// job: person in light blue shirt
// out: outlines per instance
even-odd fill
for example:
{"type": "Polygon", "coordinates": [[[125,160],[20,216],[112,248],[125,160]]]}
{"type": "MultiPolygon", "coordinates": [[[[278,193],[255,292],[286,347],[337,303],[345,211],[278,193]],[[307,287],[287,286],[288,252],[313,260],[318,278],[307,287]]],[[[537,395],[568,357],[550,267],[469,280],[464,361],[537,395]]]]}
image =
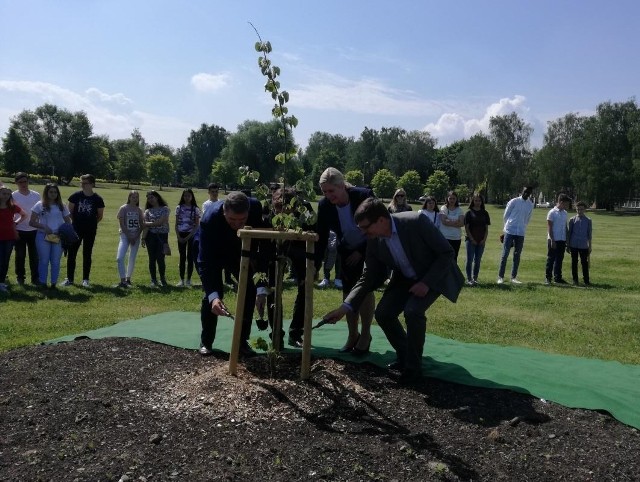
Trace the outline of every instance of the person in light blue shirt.
{"type": "Polygon", "coordinates": [[[585,215],[587,206],[585,202],[579,201],[576,205],[577,215],[569,220],[567,243],[567,250],[571,254],[573,285],[579,285],[578,272],[578,257],[580,258],[584,284],[590,286],[589,261],[589,257],[592,250],[592,220],[585,215]]]}
{"type": "Polygon", "coordinates": [[[525,232],[533,211],[533,204],[530,198],[532,188],[527,186],[523,188],[521,196],[512,199],[508,202],[503,216],[504,224],[503,248],[499,268],[497,283],[501,285],[504,281],[507,260],[512,246],[514,249],[513,263],[511,273],[511,282],[514,284],[521,284],[517,277],[521,254],[523,249],[525,232]]]}

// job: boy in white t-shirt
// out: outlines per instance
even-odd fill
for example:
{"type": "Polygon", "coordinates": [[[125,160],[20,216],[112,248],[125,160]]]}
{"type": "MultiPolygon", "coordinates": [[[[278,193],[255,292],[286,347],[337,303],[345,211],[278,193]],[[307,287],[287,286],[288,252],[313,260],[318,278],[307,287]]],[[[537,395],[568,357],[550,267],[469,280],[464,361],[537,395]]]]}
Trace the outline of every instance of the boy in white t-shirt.
{"type": "Polygon", "coordinates": [[[15,271],[18,284],[23,285],[26,279],[25,262],[28,250],[31,283],[35,285],[39,284],[38,267],[39,261],[36,244],[36,237],[37,229],[29,225],[32,207],[42,198],[39,193],[29,189],[29,177],[27,173],[23,172],[18,172],[15,177],[15,183],[19,188],[11,194],[14,200],[27,214],[26,220],[17,224],[17,229],[19,238],[14,245],[15,253],[15,271]]]}
{"type": "Polygon", "coordinates": [[[558,197],[556,206],[550,210],[547,216],[547,236],[548,252],[546,266],[545,284],[550,285],[552,276],[555,283],[560,284],[568,284],[562,277],[562,264],[566,247],[567,231],[567,210],[570,206],[571,202],[571,198],[562,192],[558,197]]]}

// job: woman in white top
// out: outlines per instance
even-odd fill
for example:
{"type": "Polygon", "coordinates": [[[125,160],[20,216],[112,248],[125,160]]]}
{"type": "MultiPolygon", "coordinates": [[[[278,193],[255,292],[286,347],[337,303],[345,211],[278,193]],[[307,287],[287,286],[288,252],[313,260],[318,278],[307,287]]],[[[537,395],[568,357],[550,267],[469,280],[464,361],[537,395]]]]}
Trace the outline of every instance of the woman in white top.
{"type": "Polygon", "coordinates": [[[425,216],[438,228],[440,228],[441,223],[439,210],[436,198],[433,196],[428,196],[425,200],[422,208],[419,212],[425,216]]]}
{"type": "Polygon", "coordinates": [[[140,236],[142,231],[143,217],[143,212],[139,206],[139,191],[131,190],[128,196],[127,203],[119,208],[117,215],[119,226],[120,239],[117,252],[117,264],[120,280],[118,287],[126,288],[131,286],[131,278],[135,267],[135,263],[140,244],[140,236]],[[125,256],[129,249],[129,255],[128,264],[125,270],[125,256]]]}
{"type": "Polygon", "coordinates": [[[464,225],[464,214],[459,205],[457,194],[453,190],[447,193],[447,203],[440,208],[440,219],[441,223],[440,227],[440,231],[449,242],[454,249],[456,260],[457,259],[461,243],[461,229],[464,225]]]}
{"type": "Polygon", "coordinates": [[[39,260],[39,281],[41,286],[46,286],[48,277],[49,265],[51,266],[51,288],[55,290],[60,270],[60,262],[63,251],[59,236],[56,236],[61,225],[65,223],[71,223],[70,213],[67,207],[63,204],[58,185],[47,183],[44,189],[41,201],[37,202],[33,207],[29,224],[38,229],[36,237],[36,244],[39,260]]]}

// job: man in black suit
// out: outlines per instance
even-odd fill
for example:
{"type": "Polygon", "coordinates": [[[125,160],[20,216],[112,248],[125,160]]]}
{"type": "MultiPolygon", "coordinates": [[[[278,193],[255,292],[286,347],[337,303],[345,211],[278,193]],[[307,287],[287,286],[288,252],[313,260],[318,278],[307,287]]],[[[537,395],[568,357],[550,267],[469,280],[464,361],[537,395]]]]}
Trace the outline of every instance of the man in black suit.
{"type": "MultiPolygon", "coordinates": [[[[235,191],[229,193],[224,201],[218,201],[208,208],[200,222],[200,248],[198,260],[199,273],[201,278],[204,292],[201,309],[201,322],[202,326],[200,354],[204,356],[211,355],[219,315],[230,315],[223,301],[224,292],[223,270],[229,270],[238,280],[241,251],[241,241],[236,232],[246,225],[254,227],[265,227],[262,217],[262,207],[259,201],[248,197],[242,192],[235,191]]],[[[249,276],[241,338],[240,355],[246,357],[256,355],[248,343],[251,328],[256,289],[251,276],[249,276]]],[[[252,243],[252,252],[257,250],[257,243],[252,243]]]]}
{"type": "Polygon", "coordinates": [[[455,303],[465,279],[456,264],[453,248],[434,225],[425,217],[417,212],[389,213],[386,207],[380,200],[371,198],[364,200],[353,216],[358,226],[367,235],[366,267],[361,277],[349,294],[341,307],[325,315],[325,319],[334,322],[352,310],[357,310],[366,295],[384,284],[389,268],[393,269],[392,278],[375,310],[375,318],[398,355],[397,361],[388,367],[401,370],[401,383],[414,383],[421,379],[422,356],[426,329],[426,311],[441,294],[455,303]],[[407,328],[406,332],[398,318],[403,311],[407,328]]]}

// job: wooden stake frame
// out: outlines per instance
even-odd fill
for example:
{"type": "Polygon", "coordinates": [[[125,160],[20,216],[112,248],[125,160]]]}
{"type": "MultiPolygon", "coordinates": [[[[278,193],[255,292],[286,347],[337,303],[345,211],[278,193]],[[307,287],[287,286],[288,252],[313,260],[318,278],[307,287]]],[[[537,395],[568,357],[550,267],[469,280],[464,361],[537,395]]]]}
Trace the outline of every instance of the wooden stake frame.
{"type": "MultiPolygon", "coordinates": [[[[314,265],[313,257],[318,234],[311,232],[279,231],[266,229],[253,229],[248,226],[236,232],[242,241],[242,251],[239,276],[233,335],[229,363],[229,373],[237,376],[237,367],[244,314],[244,310],[249,273],[250,258],[247,254],[251,250],[252,239],[261,239],[299,241],[306,241],[305,309],[304,314],[304,327],[301,372],[301,379],[306,380],[310,375],[311,344],[313,305],[314,265]]],[[[282,290],[282,283],[276,285],[276,289],[282,290]]],[[[279,333],[274,337],[279,339],[279,333]]]]}

